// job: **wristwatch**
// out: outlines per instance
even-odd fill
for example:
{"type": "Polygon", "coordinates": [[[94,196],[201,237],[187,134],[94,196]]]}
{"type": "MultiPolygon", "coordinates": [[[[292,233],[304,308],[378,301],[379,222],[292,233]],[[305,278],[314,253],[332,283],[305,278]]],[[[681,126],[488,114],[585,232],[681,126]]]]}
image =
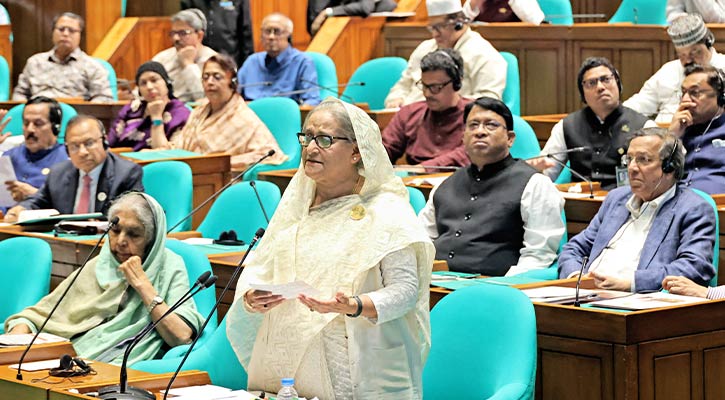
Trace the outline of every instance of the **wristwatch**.
{"type": "Polygon", "coordinates": [[[164,300],[161,296],[157,295],[152,299],[152,300],[150,304],[147,307],[148,312],[151,313],[155,307],[164,302],[164,300]]]}

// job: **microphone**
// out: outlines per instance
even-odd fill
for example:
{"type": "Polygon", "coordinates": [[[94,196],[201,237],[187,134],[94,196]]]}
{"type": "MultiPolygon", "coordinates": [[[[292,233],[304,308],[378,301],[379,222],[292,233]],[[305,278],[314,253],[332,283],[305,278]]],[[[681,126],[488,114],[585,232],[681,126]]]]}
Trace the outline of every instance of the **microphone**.
{"type": "Polygon", "coordinates": [[[580,307],[579,293],[581,280],[582,279],[583,271],[585,267],[588,262],[589,257],[585,255],[582,259],[582,261],[578,277],[575,288],[575,299],[574,306],[576,307],[580,307]]]}
{"type": "Polygon", "coordinates": [[[580,152],[589,151],[591,150],[591,148],[586,146],[582,146],[580,147],[576,147],[562,151],[555,152],[551,153],[543,154],[525,159],[525,161],[532,160],[540,158],[552,158],[557,155],[560,155],[580,152]]]}
{"type": "MultiPolygon", "coordinates": [[[[215,305],[213,306],[201,327],[200,332],[202,332],[206,326],[221,302],[232,283],[236,283],[239,275],[242,270],[243,263],[258,240],[264,235],[265,231],[263,228],[259,228],[256,232],[247,249],[235,269],[231,277],[222,291],[219,295],[215,305]]],[[[171,387],[173,383],[201,335],[197,335],[190,345],[186,353],[182,359],[174,374],[167,384],[164,395],[163,400],[166,400],[171,387]]]]}
{"type": "MultiPolygon", "coordinates": [[[[275,97],[288,97],[293,95],[306,93],[316,89],[323,90],[331,90],[335,88],[338,88],[350,86],[365,86],[365,82],[350,82],[327,87],[323,86],[311,81],[301,79],[301,81],[310,84],[314,86],[309,88],[283,92],[279,92],[272,95],[275,97]]],[[[340,98],[344,100],[346,99],[352,103],[354,100],[350,96],[346,96],[340,95],[340,98]]]]}
{"type": "Polygon", "coordinates": [[[239,90],[248,87],[266,86],[270,86],[274,83],[270,81],[260,81],[262,82],[257,82],[242,84],[238,85],[237,88],[239,90]]]}
{"type": "MultiPolygon", "coordinates": [[[[99,389],[99,398],[108,400],[143,399],[154,400],[155,396],[151,393],[143,389],[132,387],[127,387],[127,362],[131,352],[135,346],[165,318],[173,312],[184,303],[190,299],[199,292],[213,285],[217,279],[216,275],[211,275],[211,271],[204,271],[186,293],[182,296],[164,313],[155,322],[153,321],[146,325],[131,341],[126,348],[120,369],[119,384],[106,387],[99,389]]],[[[197,336],[201,335],[202,329],[197,336]]]]}
{"type": "Polygon", "coordinates": [[[116,216],[110,220],[107,228],[103,233],[85,259],[67,287],[51,310],[48,315],[27,346],[22,354],[18,363],[16,379],[22,381],[23,379],[21,369],[24,359],[40,333],[42,332],[48,322],[79,276],[87,264],[91,257],[95,252],[109,232],[119,221],[119,217],[116,216]]]}
{"type": "Polygon", "coordinates": [[[256,184],[254,180],[253,180],[249,182],[249,183],[253,190],[257,199],[262,212],[267,223],[268,225],[269,223],[269,219],[259,194],[256,188],[256,184]]]}
{"type": "Polygon", "coordinates": [[[558,159],[552,155],[547,155],[545,156],[555,161],[556,163],[570,171],[572,174],[584,182],[588,183],[590,194],[589,198],[592,199],[594,198],[592,181],[569,166],[565,163],[558,159]]]}
{"type": "Polygon", "coordinates": [[[409,171],[415,172],[420,169],[429,169],[445,171],[456,171],[461,168],[457,166],[438,166],[418,165],[414,165],[394,164],[393,166],[394,170],[409,171]]]}
{"type": "Polygon", "coordinates": [[[169,229],[167,230],[167,234],[171,232],[185,221],[192,216],[227,188],[236,182],[242,179],[245,173],[246,173],[258,164],[267,158],[270,157],[277,152],[273,149],[266,154],[250,165],[235,177],[231,179],[228,183],[221,188],[210,196],[207,199],[185,216],[169,229]]]}

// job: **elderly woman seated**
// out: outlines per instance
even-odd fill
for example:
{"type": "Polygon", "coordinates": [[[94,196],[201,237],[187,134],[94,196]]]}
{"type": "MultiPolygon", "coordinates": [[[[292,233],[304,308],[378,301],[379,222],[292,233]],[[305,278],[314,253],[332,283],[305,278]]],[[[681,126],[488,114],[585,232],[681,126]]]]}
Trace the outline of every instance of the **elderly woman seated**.
{"type": "MultiPolygon", "coordinates": [[[[287,159],[271,132],[248,106],[236,90],[236,65],[228,55],[219,54],[211,57],[205,62],[202,75],[202,82],[206,98],[193,110],[183,130],[172,136],[170,141],[158,144],[160,148],[179,148],[204,154],[225,152],[232,155],[231,160],[232,168],[239,171],[271,151],[275,149],[275,155],[266,159],[265,163],[278,165],[287,159]]],[[[160,142],[164,142],[164,138],[159,137],[160,142]]]]}
{"type": "Polygon", "coordinates": [[[172,82],[162,64],[154,61],[150,61],[143,64],[137,69],[136,82],[141,98],[132,101],[121,109],[118,115],[111,125],[108,135],[108,140],[111,147],[132,147],[135,152],[145,148],[157,148],[175,133],[183,128],[190,114],[189,110],[184,103],[174,97],[172,82]]]}
{"type": "MultiPolygon", "coordinates": [[[[111,230],[99,254],[87,264],[46,326],[44,331],[70,339],[77,354],[82,357],[110,363],[120,363],[127,339],[136,335],[150,322],[156,320],[190,288],[183,259],[165,248],[165,218],[163,208],[151,197],[143,193],[133,192],[119,198],[109,209],[109,218],[119,217],[119,222],[111,230]]],[[[187,343],[196,335],[203,320],[192,302],[186,302],[166,318],[145,338],[134,349],[129,359],[130,363],[156,357],[167,347],[187,343]]],[[[36,332],[69,284],[76,271],[36,304],[5,320],[5,330],[11,334],[36,332]]]]}

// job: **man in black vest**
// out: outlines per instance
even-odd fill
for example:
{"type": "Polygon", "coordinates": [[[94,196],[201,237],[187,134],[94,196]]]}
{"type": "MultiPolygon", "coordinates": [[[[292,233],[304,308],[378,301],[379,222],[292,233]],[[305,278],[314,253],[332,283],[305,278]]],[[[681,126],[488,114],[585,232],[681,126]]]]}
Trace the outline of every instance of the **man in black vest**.
{"type": "MultiPolygon", "coordinates": [[[[643,127],[656,127],[656,124],[637,112],[621,105],[620,96],[622,88],[619,73],[607,59],[602,57],[590,57],[583,62],[577,77],[577,84],[581,99],[587,106],[582,109],[572,113],[556,124],[552,129],[550,137],[542,151],[541,155],[552,154],[563,163],[570,162],[571,169],[594,181],[600,182],[603,189],[610,190],[616,187],[616,168],[621,165],[621,160],[627,151],[627,141],[629,134],[643,127]],[[562,152],[577,147],[588,147],[586,151],[567,154],[562,152]]],[[[546,157],[528,162],[533,166],[555,181],[562,170],[562,165],[546,157]]]]}
{"type": "Polygon", "coordinates": [[[465,130],[463,140],[471,165],[459,170],[434,189],[419,217],[436,246],[436,258],[446,260],[451,271],[476,273],[490,276],[513,275],[530,270],[548,268],[555,259],[557,250],[565,230],[561,215],[564,202],[553,183],[522,160],[513,159],[509,152],[515,138],[512,114],[504,103],[496,99],[481,97],[466,106],[464,112],[465,130]]]}

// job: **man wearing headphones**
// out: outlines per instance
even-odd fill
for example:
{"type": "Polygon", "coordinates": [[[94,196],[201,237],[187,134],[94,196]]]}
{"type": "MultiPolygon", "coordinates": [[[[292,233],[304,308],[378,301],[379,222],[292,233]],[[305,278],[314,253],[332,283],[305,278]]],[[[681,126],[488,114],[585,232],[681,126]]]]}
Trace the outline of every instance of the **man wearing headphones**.
{"type": "Polygon", "coordinates": [[[639,92],[624,102],[625,106],[648,116],[656,116],[655,121],[659,123],[670,123],[679,105],[681,94],[680,88],[684,79],[685,67],[692,64],[697,64],[705,66],[710,65],[720,69],[725,68],[725,55],[719,54],[713,46],[715,38],[711,31],[706,27],[702,17],[697,14],[687,14],[674,19],[667,31],[674,45],[678,59],[666,63],[649,79],[645,83],[639,92]]]}
{"type": "Polygon", "coordinates": [[[180,11],[171,17],[171,30],[168,35],[173,42],[173,47],[164,50],[155,55],[152,60],[162,64],[173,82],[174,93],[178,99],[184,102],[194,101],[204,97],[204,93],[201,78],[203,65],[207,59],[216,53],[214,50],[202,44],[207,25],[206,17],[200,9],[191,8],[180,11]]]}
{"type": "Polygon", "coordinates": [[[691,65],[685,69],[685,78],[682,84],[682,99],[670,126],[670,131],[681,139],[687,152],[685,163],[686,176],[684,180],[684,184],[711,194],[721,194],[725,192],[725,76],[722,71],[710,66],[691,65]]]}
{"type": "Polygon", "coordinates": [[[66,129],[66,147],[70,160],[59,163],[51,170],[45,183],[36,193],[9,210],[5,217],[5,222],[16,222],[20,211],[27,209],[57,209],[61,214],[101,212],[105,213],[113,199],[123,193],[132,190],[143,191],[142,178],[142,168],[138,165],[123,159],[108,151],[108,146],[103,125],[96,117],[85,115],[77,115],[68,122],[66,129]]]}
{"type": "Polygon", "coordinates": [[[643,127],[656,126],[654,122],[648,121],[646,117],[620,104],[621,80],[618,72],[608,59],[600,57],[591,57],[584,60],[577,76],[577,84],[582,101],[586,104],[584,108],[568,115],[552,128],[551,135],[540,155],[553,154],[561,163],[556,162],[548,157],[543,157],[528,161],[531,165],[542,171],[553,180],[557,179],[565,163],[569,160],[571,169],[587,177],[591,180],[600,182],[603,188],[609,190],[617,185],[616,169],[621,163],[621,159],[627,150],[627,138],[630,133],[643,127]],[[568,148],[587,147],[587,151],[565,153],[568,148]]]}
{"type": "Polygon", "coordinates": [[[556,253],[565,230],[561,215],[564,202],[554,184],[523,161],[512,158],[509,152],[515,138],[513,117],[507,106],[500,100],[482,97],[466,105],[464,111],[465,131],[462,139],[471,165],[460,169],[433,190],[425,207],[418,216],[436,248],[436,259],[446,260],[451,271],[471,273],[494,276],[514,275],[531,270],[548,268],[556,258],[556,253]]]}
{"type": "Polygon", "coordinates": [[[462,98],[458,93],[461,87],[463,76],[463,60],[455,49],[440,49],[425,56],[421,61],[422,79],[416,83],[422,89],[425,99],[402,107],[383,131],[382,139],[392,164],[405,155],[407,164],[426,166],[465,166],[470,163],[462,142],[464,126],[463,116],[464,108],[471,100],[462,98]]]}
{"type": "Polygon", "coordinates": [[[712,264],[716,218],[712,206],[702,197],[683,185],[676,184],[683,175],[685,155],[681,142],[664,128],[646,128],[634,133],[628,148],[626,157],[630,186],[621,187],[609,192],[597,214],[586,229],[569,241],[564,247],[559,257],[560,278],[575,277],[582,268],[586,256],[589,260],[582,270],[594,278],[596,286],[603,289],[638,292],[660,289],[666,275],[684,276],[703,286],[716,274],[712,264]]]}
{"type": "Polygon", "coordinates": [[[46,179],[54,165],[68,159],[64,145],[58,143],[57,137],[60,131],[62,112],[59,102],[41,95],[30,99],[22,110],[24,143],[7,151],[2,155],[10,157],[17,179],[4,182],[8,191],[16,202],[22,201],[34,193],[45,183],[46,179]]]}
{"type": "Polygon", "coordinates": [[[415,84],[421,80],[421,60],[425,55],[442,48],[451,48],[458,51],[464,62],[463,80],[459,94],[466,98],[474,99],[484,96],[501,99],[506,83],[507,63],[497,50],[478,33],[471,30],[469,26],[469,20],[465,17],[460,0],[426,0],[429,22],[427,27],[433,38],[420,43],[410,56],[407,67],[398,81],[391,89],[385,100],[385,107],[395,108],[425,99],[424,94],[415,84]]]}

